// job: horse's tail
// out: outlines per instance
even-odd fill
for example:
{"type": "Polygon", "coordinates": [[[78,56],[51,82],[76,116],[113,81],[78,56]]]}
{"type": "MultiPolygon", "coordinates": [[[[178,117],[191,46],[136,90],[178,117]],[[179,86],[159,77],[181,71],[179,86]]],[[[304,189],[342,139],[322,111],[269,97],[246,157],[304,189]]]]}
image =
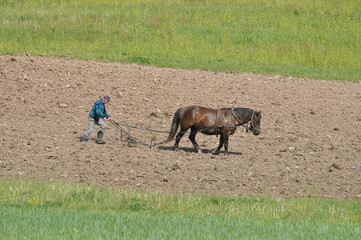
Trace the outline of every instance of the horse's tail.
{"type": "Polygon", "coordinates": [[[173,117],[172,124],[170,130],[169,135],[166,141],[165,140],[165,144],[167,142],[171,142],[169,141],[173,140],[174,136],[175,136],[178,129],[179,124],[180,120],[180,116],[181,108],[179,108],[175,113],[173,117]]]}
{"type": "Polygon", "coordinates": [[[172,123],[168,137],[165,141],[160,142],[160,144],[166,143],[172,141],[175,136],[179,126],[180,120],[180,114],[182,109],[180,107],[175,113],[173,117],[172,123]]]}

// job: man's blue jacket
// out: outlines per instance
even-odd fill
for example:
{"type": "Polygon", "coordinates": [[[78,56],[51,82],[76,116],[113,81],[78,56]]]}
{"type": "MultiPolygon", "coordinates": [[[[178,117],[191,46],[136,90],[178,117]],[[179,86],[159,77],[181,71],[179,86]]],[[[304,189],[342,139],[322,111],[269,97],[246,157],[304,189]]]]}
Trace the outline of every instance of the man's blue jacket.
{"type": "Polygon", "coordinates": [[[107,118],[109,117],[106,111],[105,106],[101,98],[94,103],[94,104],[89,114],[89,116],[95,120],[97,122],[98,122],[100,118],[107,118]]]}

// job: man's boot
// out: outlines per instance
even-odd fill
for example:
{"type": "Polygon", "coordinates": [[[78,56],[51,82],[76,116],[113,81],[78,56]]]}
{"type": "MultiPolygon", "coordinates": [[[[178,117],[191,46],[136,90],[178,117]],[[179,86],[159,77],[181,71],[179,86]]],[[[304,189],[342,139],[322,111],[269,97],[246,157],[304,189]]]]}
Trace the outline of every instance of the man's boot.
{"type": "Polygon", "coordinates": [[[99,144],[105,144],[106,143],[103,139],[103,132],[99,131],[97,132],[97,136],[96,143],[99,144]]]}
{"type": "Polygon", "coordinates": [[[80,142],[85,142],[89,139],[85,136],[82,136],[80,139],[80,142]]]}

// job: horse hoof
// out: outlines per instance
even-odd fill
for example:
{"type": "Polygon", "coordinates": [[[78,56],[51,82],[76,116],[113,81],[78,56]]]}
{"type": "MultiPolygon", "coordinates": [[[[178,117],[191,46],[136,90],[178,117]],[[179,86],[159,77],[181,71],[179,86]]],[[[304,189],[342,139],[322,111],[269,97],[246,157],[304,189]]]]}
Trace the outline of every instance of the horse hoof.
{"type": "Polygon", "coordinates": [[[220,152],[218,151],[214,151],[216,152],[212,152],[212,155],[219,155],[220,152]]]}

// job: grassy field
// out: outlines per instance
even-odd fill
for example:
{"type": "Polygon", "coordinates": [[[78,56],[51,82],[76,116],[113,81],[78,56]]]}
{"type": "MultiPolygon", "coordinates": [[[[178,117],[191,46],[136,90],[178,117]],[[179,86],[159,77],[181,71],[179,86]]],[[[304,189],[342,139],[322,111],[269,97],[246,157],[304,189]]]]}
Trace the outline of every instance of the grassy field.
{"type": "Polygon", "coordinates": [[[281,0],[270,1],[262,0],[174,0],[170,1],[150,0],[81,0],[77,1],[67,0],[50,1],[44,0],[0,0],[0,54],[24,54],[54,56],[67,56],[80,59],[95,59],[106,61],[131,62],[166,67],[195,68],[219,71],[225,70],[277,74],[289,74],[295,76],[325,79],[338,79],[356,81],[361,79],[361,14],[361,4],[359,0],[330,0],[309,1],[281,0]]]}
{"type": "Polygon", "coordinates": [[[113,189],[56,183],[44,183],[28,180],[8,181],[0,180],[0,239],[308,239],[358,239],[361,234],[361,201],[343,201],[320,199],[295,199],[279,200],[263,198],[233,198],[184,194],[180,195],[170,195],[132,191],[125,192],[113,189]]]}

